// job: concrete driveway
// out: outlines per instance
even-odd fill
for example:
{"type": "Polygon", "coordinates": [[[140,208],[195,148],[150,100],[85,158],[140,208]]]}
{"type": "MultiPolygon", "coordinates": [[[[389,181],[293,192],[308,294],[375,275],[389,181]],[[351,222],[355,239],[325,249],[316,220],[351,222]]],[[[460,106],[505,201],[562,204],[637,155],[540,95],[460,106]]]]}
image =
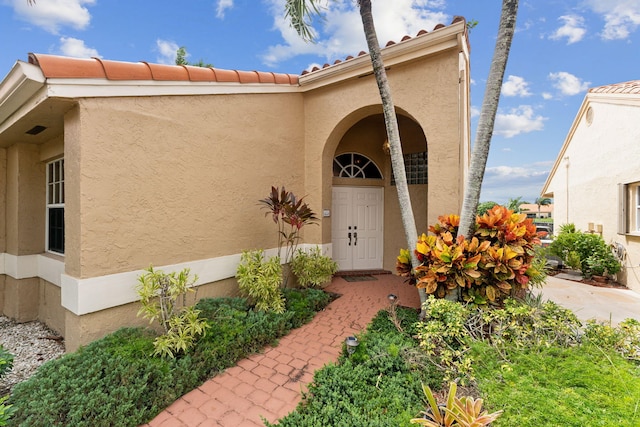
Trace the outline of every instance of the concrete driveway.
{"type": "Polygon", "coordinates": [[[542,293],[544,300],[551,300],[564,307],[573,310],[580,320],[595,319],[599,321],[611,322],[615,325],[628,318],[634,318],[640,321],[640,294],[627,289],[608,288],[598,287],[574,281],[558,278],[554,276],[548,276],[545,286],[539,290],[534,290],[534,293],[542,293]]]}

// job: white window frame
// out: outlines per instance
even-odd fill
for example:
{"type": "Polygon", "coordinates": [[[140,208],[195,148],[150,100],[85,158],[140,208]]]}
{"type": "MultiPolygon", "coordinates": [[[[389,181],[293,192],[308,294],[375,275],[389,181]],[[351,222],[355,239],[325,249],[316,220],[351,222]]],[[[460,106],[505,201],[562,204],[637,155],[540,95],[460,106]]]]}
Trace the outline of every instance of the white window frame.
{"type": "Polygon", "coordinates": [[[619,184],[619,221],[618,234],[640,235],[640,181],[623,184],[619,184]]]}
{"type": "Polygon", "coordinates": [[[65,189],[64,158],[59,158],[47,163],[46,168],[46,211],[45,216],[46,220],[45,233],[45,244],[46,252],[61,256],[64,256],[64,251],[51,250],[49,245],[50,229],[49,218],[50,209],[55,208],[62,208],[64,213],[65,201],[65,189]]]}

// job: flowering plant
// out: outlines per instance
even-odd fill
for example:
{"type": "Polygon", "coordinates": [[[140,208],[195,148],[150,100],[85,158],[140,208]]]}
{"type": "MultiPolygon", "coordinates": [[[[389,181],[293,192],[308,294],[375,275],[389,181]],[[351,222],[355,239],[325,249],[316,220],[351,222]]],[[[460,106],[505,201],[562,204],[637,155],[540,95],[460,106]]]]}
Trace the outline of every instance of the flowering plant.
{"type": "Polygon", "coordinates": [[[459,287],[463,299],[467,302],[500,304],[508,296],[517,296],[527,289],[532,279],[537,282],[545,274],[534,263],[535,245],[540,243],[539,236],[531,219],[527,219],[525,214],[516,214],[502,206],[495,206],[481,216],[477,216],[475,233],[469,240],[457,235],[460,217],[456,215],[441,216],[438,223],[429,227],[430,235],[423,234],[418,239],[415,250],[417,258],[421,264],[411,270],[409,252],[403,249],[397,259],[397,270],[399,275],[410,278],[410,281],[427,292],[441,298],[459,287]]]}

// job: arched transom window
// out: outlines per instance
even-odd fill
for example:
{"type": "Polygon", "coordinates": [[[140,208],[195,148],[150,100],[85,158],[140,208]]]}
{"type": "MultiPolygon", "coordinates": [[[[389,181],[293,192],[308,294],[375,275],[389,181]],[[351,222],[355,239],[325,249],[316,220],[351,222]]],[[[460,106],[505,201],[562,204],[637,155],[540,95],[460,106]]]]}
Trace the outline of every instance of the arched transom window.
{"type": "Polygon", "coordinates": [[[352,178],[360,178],[383,179],[380,170],[374,162],[365,156],[357,153],[346,153],[338,155],[334,158],[333,167],[333,177],[352,178]]]}

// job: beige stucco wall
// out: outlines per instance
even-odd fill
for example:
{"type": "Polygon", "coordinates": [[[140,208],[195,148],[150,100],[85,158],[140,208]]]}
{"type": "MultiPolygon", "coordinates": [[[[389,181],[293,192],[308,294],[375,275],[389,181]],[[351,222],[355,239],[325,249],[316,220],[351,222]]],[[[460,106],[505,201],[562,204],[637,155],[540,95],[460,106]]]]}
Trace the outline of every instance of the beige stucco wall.
{"type": "MultiPolygon", "coordinates": [[[[396,109],[403,115],[413,120],[424,133],[428,142],[429,188],[435,190],[428,192],[427,200],[414,206],[417,213],[426,208],[426,224],[435,222],[439,215],[460,211],[462,193],[462,176],[460,165],[463,154],[460,112],[462,108],[459,92],[459,56],[457,50],[453,49],[441,54],[404,65],[395,66],[388,70],[388,76],[396,109]]],[[[305,180],[310,200],[322,199],[323,209],[331,209],[332,164],[333,158],[345,135],[359,120],[381,113],[379,93],[373,75],[305,92],[305,138],[307,142],[306,163],[311,164],[322,162],[322,168],[306,168],[305,180]]],[[[404,235],[399,218],[393,218],[394,212],[392,198],[397,197],[393,191],[385,191],[385,216],[385,233],[384,268],[393,268],[399,247],[405,247],[400,238],[396,241],[388,235],[404,235]]],[[[325,218],[321,229],[308,236],[316,241],[331,242],[330,218],[325,218]]],[[[377,138],[370,143],[378,150],[385,138],[377,138]]],[[[419,215],[417,221],[423,222],[419,215]]]]}
{"type": "MultiPolygon", "coordinates": [[[[4,253],[6,246],[6,201],[7,179],[7,160],[6,156],[7,152],[5,148],[0,148],[0,253],[4,253]]],[[[2,306],[0,303],[0,310],[2,306]]]]}
{"type": "Polygon", "coordinates": [[[39,158],[39,149],[37,145],[27,144],[17,144],[7,148],[7,162],[6,173],[7,179],[6,202],[6,252],[13,255],[29,255],[43,252],[44,248],[45,218],[45,169],[39,158]]]}
{"type": "MultiPolygon", "coordinates": [[[[75,277],[82,278],[146,268],[150,264],[165,265],[238,253],[243,250],[276,247],[276,229],[256,202],[269,194],[271,185],[283,185],[300,196],[304,194],[303,120],[302,98],[300,94],[235,95],[98,99],[81,100],[79,108],[68,113],[65,125],[65,157],[68,188],[66,205],[68,222],[67,273],[75,277]]],[[[320,206],[312,205],[312,209],[319,212],[320,206]]]]}
{"type": "Polygon", "coordinates": [[[554,227],[557,231],[562,224],[573,223],[579,229],[586,231],[589,223],[601,224],[603,229],[603,238],[608,243],[619,242],[626,248],[627,258],[624,271],[619,278],[634,290],[640,291],[640,236],[622,235],[617,234],[618,211],[619,207],[618,194],[618,183],[640,182],[640,169],[636,160],[640,158],[640,122],[638,118],[640,106],[635,106],[601,102],[595,99],[588,104],[593,110],[593,122],[589,125],[586,120],[586,108],[582,108],[574,130],[569,136],[570,142],[563,153],[547,189],[554,195],[554,227]]]}
{"type": "Polygon", "coordinates": [[[38,320],[46,324],[50,328],[56,332],[64,336],[65,332],[65,309],[60,305],[61,297],[61,288],[48,282],[43,279],[39,279],[38,317],[38,320]]]}

